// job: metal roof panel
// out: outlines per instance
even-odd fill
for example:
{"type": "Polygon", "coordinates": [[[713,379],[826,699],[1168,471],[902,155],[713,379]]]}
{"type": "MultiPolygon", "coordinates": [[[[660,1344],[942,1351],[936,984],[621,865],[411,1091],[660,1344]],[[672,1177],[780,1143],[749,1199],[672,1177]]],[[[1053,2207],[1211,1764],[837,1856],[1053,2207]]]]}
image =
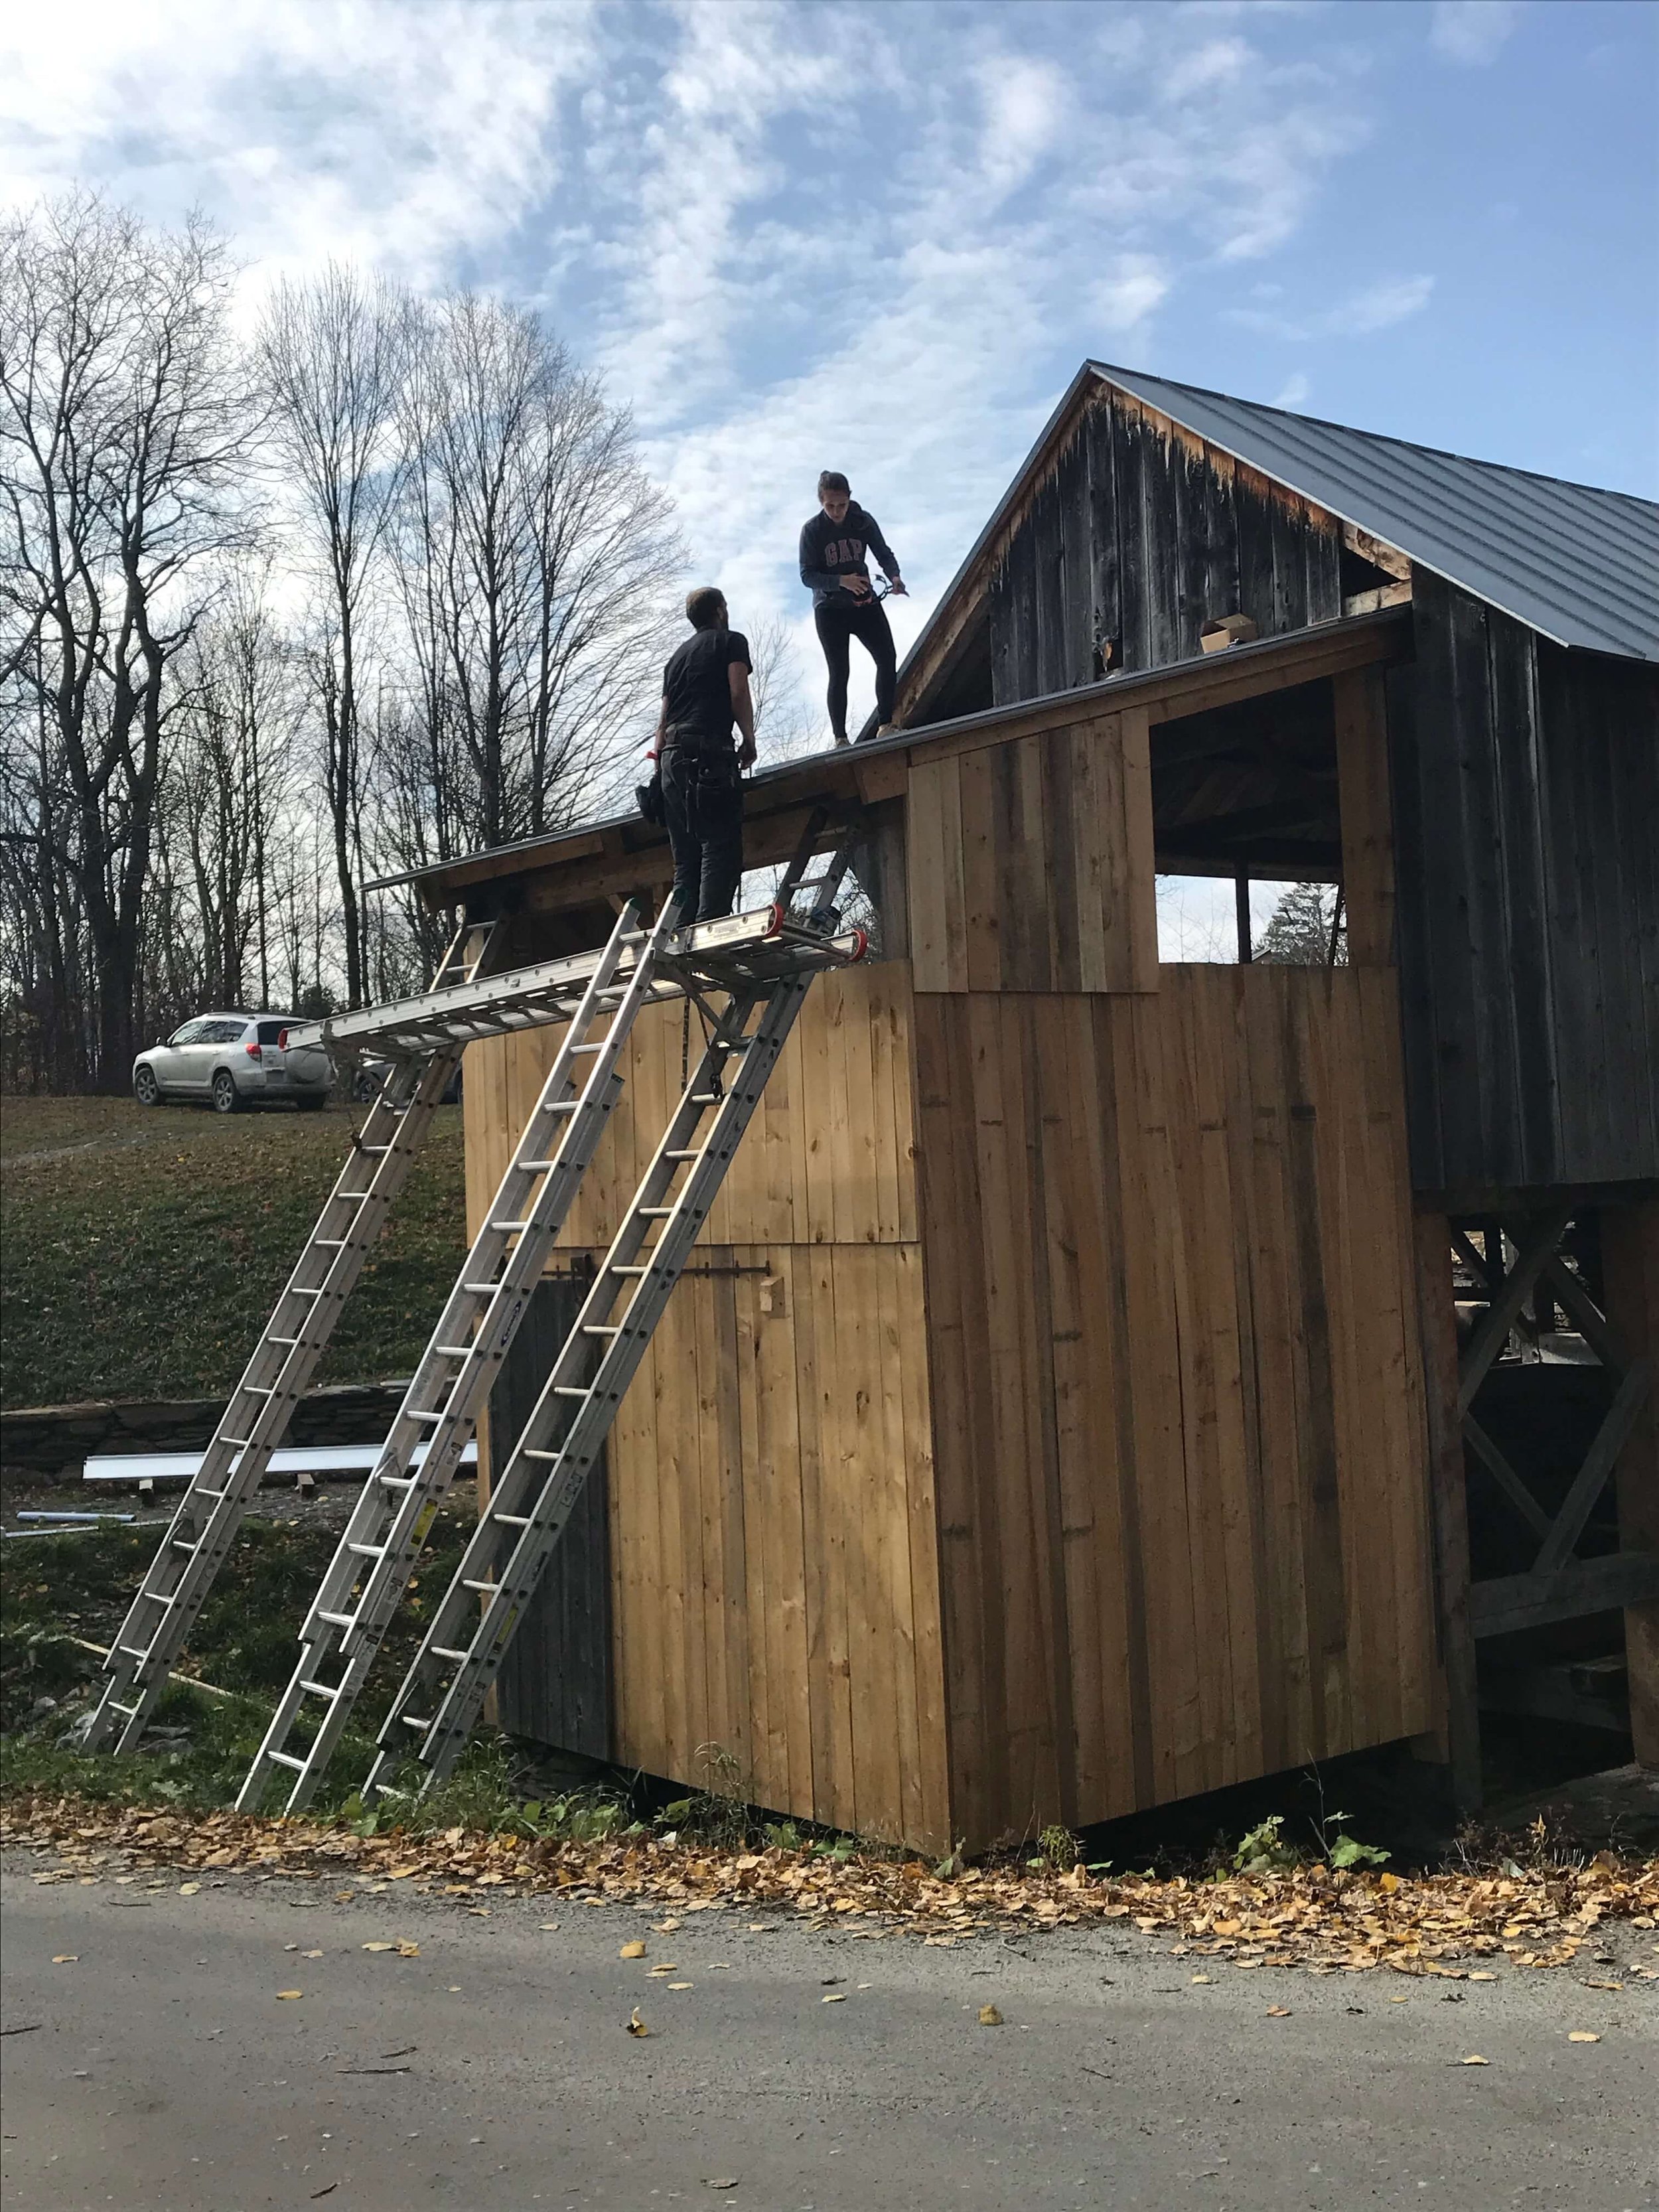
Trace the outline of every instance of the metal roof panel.
{"type": "Polygon", "coordinates": [[[1412,559],[1563,645],[1638,659],[1659,661],[1659,503],[1471,459],[1091,361],[1094,373],[1237,458],[1393,546],[1412,559]]]}

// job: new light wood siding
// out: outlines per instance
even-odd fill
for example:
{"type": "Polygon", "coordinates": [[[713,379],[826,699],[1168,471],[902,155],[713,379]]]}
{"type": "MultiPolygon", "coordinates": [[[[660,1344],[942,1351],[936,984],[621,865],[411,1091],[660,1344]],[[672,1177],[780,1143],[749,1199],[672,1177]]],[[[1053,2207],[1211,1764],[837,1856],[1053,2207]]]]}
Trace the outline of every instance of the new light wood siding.
{"type": "Polygon", "coordinates": [[[1158,994],[1126,997],[918,995],[915,1010],[921,1181],[955,1826],[975,1842],[1103,1818],[1428,1728],[1434,1716],[1424,1422],[1393,976],[1385,970],[1164,968],[1158,994]]]}
{"type": "MultiPolygon", "coordinates": [[[[917,1235],[908,1040],[909,968],[902,962],[883,962],[823,975],[815,981],[712,1210],[703,1243],[871,1243],[914,1241],[917,1235]]],[[[702,1041],[695,1008],[687,1036],[683,1006],[664,1005],[643,1011],[623,1056],[626,1083],[560,1241],[561,1249],[589,1249],[609,1245],[679,1097],[684,1055],[695,1066],[702,1041]]],[[[563,1030],[549,1026],[471,1044],[465,1058],[467,1205],[474,1234],[551,1066],[563,1030]]]]}
{"type": "MultiPolygon", "coordinates": [[[[699,1788],[715,1779],[709,1747],[727,1757],[746,1796],[777,1811],[942,1850],[951,1845],[929,1396],[916,1206],[908,966],[891,962],[818,978],[607,1443],[611,1588],[611,1757],[699,1788]]],[[[680,1086],[683,1030],[678,1007],[643,1015],[626,1054],[627,1085],[562,1244],[561,1266],[580,1253],[597,1260],[657,1142],[680,1086]]],[[[557,1048],[557,1032],[534,1031],[471,1046],[465,1059],[469,1216],[476,1228],[557,1048]]],[[[526,1723],[531,1657],[510,1671],[515,1715],[526,1723]]]]}
{"type": "Polygon", "coordinates": [[[910,770],[907,856],[910,948],[918,991],[1146,991],[1158,988],[1158,963],[1147,709],[1137,708],[1009,737],[996,744],[916,763],[910,770]]]}

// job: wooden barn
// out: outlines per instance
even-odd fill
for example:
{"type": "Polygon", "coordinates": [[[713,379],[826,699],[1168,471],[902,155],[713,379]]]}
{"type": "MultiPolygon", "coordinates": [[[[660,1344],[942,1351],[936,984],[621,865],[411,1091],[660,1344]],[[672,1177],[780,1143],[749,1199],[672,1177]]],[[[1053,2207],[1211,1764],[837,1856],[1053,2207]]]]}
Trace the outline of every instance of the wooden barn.
{"type": "MultiPolygon", "coordinates": [[[[854,829],[877,957],[817,980],[500,1683],[501,1718],[540,1740],[696,1784],[716,1765],[764,1807],[933,1849],[1076,1826],[1358,1748],[1407,1740],[1477,1799],[1481,1705],[1572,1718],[1626,1692],[1638,1757],[1659,1757],[1659,507],[1088,363],[905,662],[896,736],[761,771],[750,788],[750,865],[785,860],[817,813],[826,843],[854,829]],[[1159,878],[1268,880],[1340,885],[1342,953],[1302,965],[1251,960],[1178,963],[1159,958],[1159,878]]],[[[620,896],[669,881],[663,836],[631,818],[449,863],[420,879],[429,904],[503,921],[507,964],[598,944],[620,896]]],[[[513,1435],[657,1140],[698,1031],[686,1006],[644,1013],[629,1042],[628,1087],[490,1407],[495,1441],[513,1435]]],[[[465,1069],[469,1211],[480,1220],[558,1041],[540,1029],[473,1044],[465,1069]]]]}

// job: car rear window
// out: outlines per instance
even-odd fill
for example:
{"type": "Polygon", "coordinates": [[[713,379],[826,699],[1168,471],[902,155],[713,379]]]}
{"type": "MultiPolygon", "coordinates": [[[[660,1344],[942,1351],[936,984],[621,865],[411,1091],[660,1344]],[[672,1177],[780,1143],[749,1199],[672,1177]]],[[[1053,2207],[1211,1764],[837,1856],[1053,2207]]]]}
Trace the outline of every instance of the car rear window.
{"type": "Polygon", "coordinates": [[[273,1020],[264,1020],[258,1023],[258,1040],[261,1045],[276,1045],[288,1024],[285,1021],[273,1020]]]}
{"type": "Polygon", "coordinates": [[[241,1018],[227,1018],[213,1022],[204,1041],[217,1043],[231,1042],[241,1039],[247,1025],[241,1018]]]}

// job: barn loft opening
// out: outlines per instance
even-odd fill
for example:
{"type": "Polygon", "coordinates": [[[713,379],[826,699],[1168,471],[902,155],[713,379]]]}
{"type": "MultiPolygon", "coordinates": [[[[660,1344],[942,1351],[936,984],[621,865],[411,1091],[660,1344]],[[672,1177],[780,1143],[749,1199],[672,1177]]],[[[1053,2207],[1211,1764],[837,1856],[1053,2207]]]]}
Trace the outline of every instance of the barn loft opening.
{"type": "Polygon", "coordinates": [[[1166,958],[1249,959],[1285,886],[1308,885],[1307,915],[1326,915],[1325,926],[1277,933],[1275,957],[1316,965],[1335,956],[1341,940],[1334,908],[1341,866],[1341,830],[1333,694],[1322,679],[1163,723],[1151,732],[1155,854],[1166,958]]]}

